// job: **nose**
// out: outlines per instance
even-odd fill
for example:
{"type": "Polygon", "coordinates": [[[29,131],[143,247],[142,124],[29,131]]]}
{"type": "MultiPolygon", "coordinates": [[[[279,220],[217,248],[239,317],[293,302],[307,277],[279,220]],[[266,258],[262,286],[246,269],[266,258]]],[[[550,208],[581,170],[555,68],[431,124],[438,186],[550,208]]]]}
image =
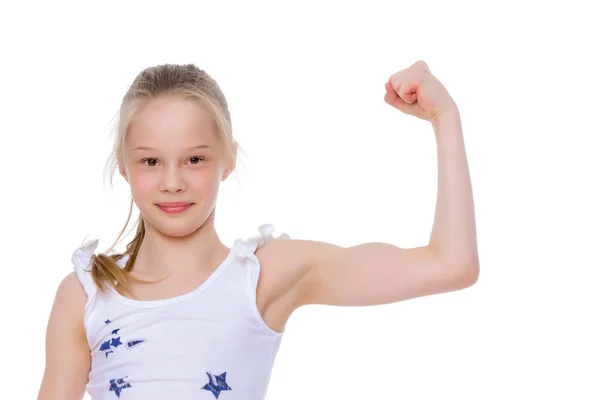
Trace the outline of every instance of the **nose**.
{"type": "Polygon", "coordinates": [[[175,192],[184,191],[187,187],[184,175],[179,170],[176,166],[172,166],[164,169],[164,173],[162,175],[161,184],[160,190],[167,192],[175,192]]]}

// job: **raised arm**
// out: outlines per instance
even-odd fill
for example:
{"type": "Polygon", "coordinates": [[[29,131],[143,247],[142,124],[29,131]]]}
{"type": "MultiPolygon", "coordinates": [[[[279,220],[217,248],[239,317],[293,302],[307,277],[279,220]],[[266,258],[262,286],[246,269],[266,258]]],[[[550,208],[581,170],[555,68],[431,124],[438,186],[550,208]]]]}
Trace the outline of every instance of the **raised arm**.
{"type": "Polygon", "coordinates": [[[50,315],[46,335],[46,365],[39,393],[38,400],[81,400],[85,393],[85,388],[88,381],[90,368],[90,350],[87,343],[83,319],[86,295],[74,272],[64,278],[58,288],[50,315]]]}
{"type": "Polygon", "coordinates": [[[479,261],[476,236],[474,208],[471,185],[458,108],[444,87],[432,74],[425,62],[417,62],[409,68],[394,74],[386,84],[385,101],[402,112],[426,120],[432,124],[438,149],[438,194],[433,227],[429,243],[424,246],[406,249],[387,243],[365,243],[346,248],[327,243],[312,241],[294,241],[288,244],[287,256],[301,272],[295,275],[303,277],[298,284],[296,307],[309,304],[356,306],[386,304],[418,297],[463,289],[473,285],[479,277],[479,261]]]}

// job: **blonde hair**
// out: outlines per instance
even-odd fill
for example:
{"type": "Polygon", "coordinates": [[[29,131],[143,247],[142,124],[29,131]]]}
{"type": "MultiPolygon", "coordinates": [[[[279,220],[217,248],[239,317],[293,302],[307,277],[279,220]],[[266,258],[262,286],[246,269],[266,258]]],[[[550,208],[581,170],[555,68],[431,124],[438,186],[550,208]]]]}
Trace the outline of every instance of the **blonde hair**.
{"type": "MultiPolygon", "coordinates": [[[[118,115],[113,150],[108,158],[105,170],[109,175],[111,186],[113,177],[118,168],[124,166],[124,154],[125,140],[131,123],[140,108],[149,101],[164,96],[177,95],[186,100],[194,101],[206,108],[212,117],[221,143],[224,147],[226,156],[229,162],[235,161],[237,155],[233,138],[231,119],[226,99],[218,84],[210,75],[193,64],[165,64],[147,68],[140,72],[129,87],[122,100],[118,115]]],[[[131,219],[133,204],[132,197],[126,223],[111,247],[103,253],[91,256],[91,271],[94,282],[101,291],[105,291],[108,286],[117,290],[118,286],[131,294],[130,280],[149,283],[131,276],[130,274],[145,234],[144,222],[141,213],[138,219],[134,238],[126,246],[125,252],[118,254],[109,254],[122,236],[131,219]],[[127,255],[129,256],[123,269],[116,263],[127,255]]]]}

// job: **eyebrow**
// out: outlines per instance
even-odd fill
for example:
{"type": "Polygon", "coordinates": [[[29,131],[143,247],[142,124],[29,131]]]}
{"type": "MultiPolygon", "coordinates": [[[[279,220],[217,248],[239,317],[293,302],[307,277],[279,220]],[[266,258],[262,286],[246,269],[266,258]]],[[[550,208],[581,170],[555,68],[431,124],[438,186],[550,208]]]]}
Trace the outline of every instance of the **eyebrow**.
{"type": "MultiPolygon", "coordinates": [[[[198,149],[203,148],[212,148],[212,147],[206,144],[201,145],[193,146],[187,149],[188,150],[198,149]]],[[[133,151],[140,150],[158,150],[158,149],[150,147],[144,146],[141,146],[134,148],[133,151]]]]}

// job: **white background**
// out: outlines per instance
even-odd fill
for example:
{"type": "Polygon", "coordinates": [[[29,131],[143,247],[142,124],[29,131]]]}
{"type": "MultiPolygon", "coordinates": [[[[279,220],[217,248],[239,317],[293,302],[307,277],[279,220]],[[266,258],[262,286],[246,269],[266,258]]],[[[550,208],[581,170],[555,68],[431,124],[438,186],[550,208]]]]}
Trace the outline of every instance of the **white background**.
{"type": "Polygon", "coordinates": [[[598,306],[599,248],[599,77],[597,16],[584,2],[572,1],[558,7],[546,2],[460,2],[456,1],[316,2],[110,2],[93,3],[40,2],[4,4],[0,7],[1,73],[2,224],[1,357],[2,399],[34,399],[44,371],[44,339],[47,320],[58,283],[72,270],[70,255],[85,238],[100,238],[99,252],[109,247],[125,222],[129,201],[128,184],[118,175],[113,190],[101,177],[111,146],[111,129],[122,97],[134,77],[145,67],[165,63],[194,63],[217,79],[230,104],[234,133],[245,152],[235,176],[224,182],[217,210],[217,231],[227,246],[238,236],[254,235],[259,224],[267,223],[297,239],[321,240],[345,246],[382,240],[405,248],[426,245],[433,221],[437,187],[436,143],[430,123],[403,114],[383,101],[385,83],[391,75],[422,58],[459,105],[474,193],[481,272],[477,285],[465,290],[372,307],[307,306],[291,317],[272,375],[267,399],[600,399],[598,306]]]}

